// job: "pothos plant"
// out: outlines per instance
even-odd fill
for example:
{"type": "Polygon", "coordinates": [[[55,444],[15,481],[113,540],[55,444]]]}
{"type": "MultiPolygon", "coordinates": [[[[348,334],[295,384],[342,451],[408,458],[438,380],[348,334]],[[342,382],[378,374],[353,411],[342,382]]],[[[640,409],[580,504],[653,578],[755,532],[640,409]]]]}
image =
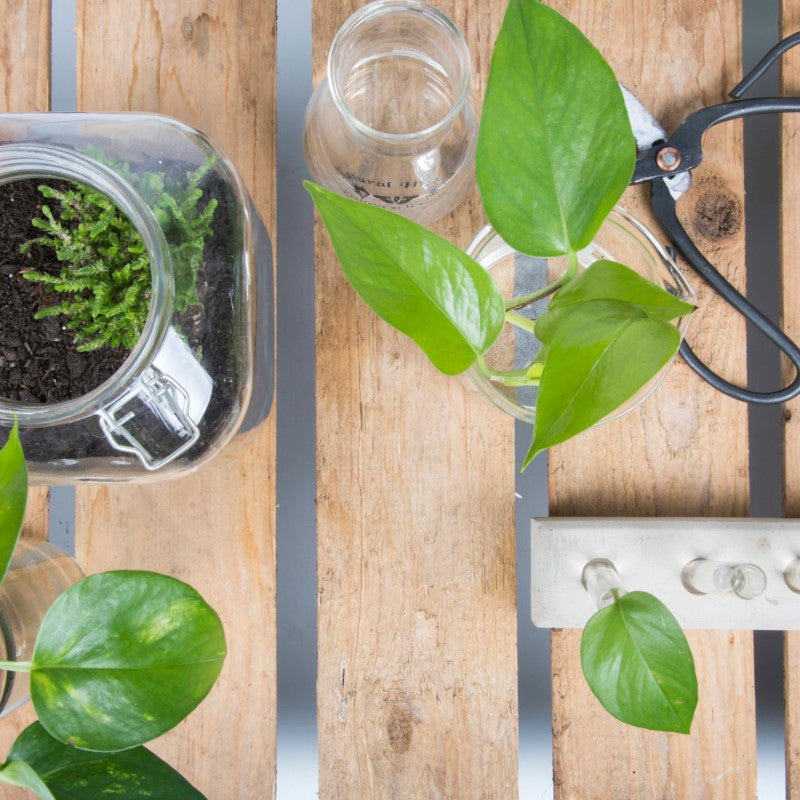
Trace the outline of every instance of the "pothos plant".
{"type": "MultiPolygon", "coordinates": [[[[142,744],[168,731],[192,711],[209,692],[221,670],[227,649],[220,618],[192,587],[168,576],[145,571],[111,571],[87,577],[63,592],[47,611],[37,636],[30,662],[0,661],[0,669],[30,673],[30,695],[39,720],[21,732],[0,768],[0,782],[27,788],[42,800],[95,800],[102,797],[131,799],[161,797],[177,800],[203,800],[204,796],[142,744]]],[[[27,469],[15,424],[0,454],[0,581],[5,576],[21,527],[27,497],[27,469]]]]}
{"type": "MultiPolygon", "coordinates": [[[[375,313],[415,341],[440,371],[457,375],[484,357],[506,323],[531,328],[542,346],[530,365],[508,378],[538,387],[533,439],[522,469],[540,452],[589,428],[630,398],[676,354],[681,335],[671,321],[694,309],[622,264],[601,260],[580,272],[577,253],[588,245],[628,185],[634,168],[636,149],[621,90],[608,63],[575,26],[538,0],[511,0],[494,49],[477,144],[476,171],[486,216],[503,239],[519,252],[541,257],[566,257],[568,268],[556,281],[531,296],[506,303],[495,281],[480,265],[448,241],[395,213],[341,197],[311,182],[306,183],[349,282],[375,313]],[[534,324],[514,309],[550,296],[548,309],[534,324]]],[[[622,721],[651,729],[688,733],[697,701],[697,684],[691,651],[675,618],[658,599],[644,592],[614,593],[613,602],[590,619],[582,636],[581,661],[589,686],[607,710],[622,721]]]]}

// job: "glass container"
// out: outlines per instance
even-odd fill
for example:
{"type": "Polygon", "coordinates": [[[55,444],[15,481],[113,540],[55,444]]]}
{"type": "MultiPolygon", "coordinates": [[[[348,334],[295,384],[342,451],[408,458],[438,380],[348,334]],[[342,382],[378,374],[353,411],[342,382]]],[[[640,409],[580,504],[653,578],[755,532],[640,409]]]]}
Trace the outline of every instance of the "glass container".
{"type": "MultiPolygon", "coordinates": [[[[617,206],[605,221],[591,244],[578,253],[579,269],[585,269],[597,260],[605,259],[622,263],[685,302],[696,303],[696,296],[671,257],[645,226],[621,208],[617,206]]],[[[534,424],[537,386],[509,386],[490,373],[523,369],[532,363],[541,346],[539,340],[531,333],[506,323],[499,337],[484,357],[483,363],[477,362],[467,373],[472,384],[497,407],[520,420],[534,424]]],[[[539,258],[519,253],[508,245],[491,226],[486,226],[474,239],[466,252],[491,273],[506,300],[534,294],[559,278],[567,268],[567,258],[539,258]]],[[[662,370],[623,405],[604,418],[603,422],[616,419],[635,408],[649,396],[663,379],[670,365],[666,364],[662,370]]],[[[533,321],[546,311],[550,296],[516,307],[518,313],[533,321]]],[[[678,318],[674,323],[684,338],[690,320],[690,316],[678,318]]]]}
{"type": "Polygon", "coordinates": [[[19,420],[22,442],[33,480],[48,483],[147,480],[182,474],[194,469],[220,450],[237,432],[255,426],[269,412],[272,396],[272,262],[270,241],[242,181],[229,160],[198,131],[169,117],[140,114],[0,114],[0,185],[28,179],[63,179],[93,187],[112,201],[137,229],[148,254],[151,277],[149,311],[139,340],[113,375],[85,394],[64,402],[40,403],[0,400],[0,435],[4,439],[15,415],[19,420]],[[165,210],[186,191],[192,172],[201,171],[199,208],[216,200],[210,228],[193,271],[197,282],[192,301],[187,305],[186,257],[179,227],[165,210]]]}
{"type": "MultiPolygon", "coordinates": [[[[83,573],[75,560],[49,542],[30,542],[20,538],[17,544],[5,578],[0,588],[0,660],[31,661],[36,637],[45,614],[60,594],[83,577],[83,573]]],[[[29,698],[29,673],[0,670],[0,717],[10,713],[29,698]]]]}
{"type": "Polygon", "coordinates": [[[419,0],[377,0],[362,7],[346,21],[334,38],[327,62],[327,77],[313,93],[306,111],[304,127],[305,158],[314,181],[338,193],[397,212],[426,225],[452,211],[471,191],[474,183],[477,122],[470,100],[471,65],[468,47],[460,32],[444,14],[419,0]]]}
{"type": "Polygon", "coordinates": [[[753,599],[761,595],[766,589],[767,579],[763,570],[757,565],[750,563],[730,563],[704,558],[698,558],[685,565],[681,575],[684,586],[693,594],[725,594],[732,592],[742,599],[753,599]]]}
{"type": "Polygon", "coordinates": [[[621,580],[613,563],[605,559],[594,559],[585,565],[582,574],[582,584],[591,597],[593,602],[599,610],[606,607],[614,602],[615,594],[619,597],[627,593],[622,584],[621,580]]]}

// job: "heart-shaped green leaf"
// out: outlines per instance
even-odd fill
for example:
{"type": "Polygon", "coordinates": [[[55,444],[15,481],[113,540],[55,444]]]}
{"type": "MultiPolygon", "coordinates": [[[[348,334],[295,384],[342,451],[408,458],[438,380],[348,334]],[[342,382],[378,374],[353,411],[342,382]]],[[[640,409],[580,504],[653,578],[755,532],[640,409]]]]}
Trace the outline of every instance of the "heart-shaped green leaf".
{"type": "Polygon", "coordinates": [[[483,203],[490,221],[505,241],[521,252],[539,256],[555,256],[586,247],[630,181],[635,162],[636,147],[619,85],[609,65],[578,29],[552,9],[536,0],[510,0],[501,30],[494,49],[477,145],[477,176],[483,203]]]}
{"type": "Polygon", "coordinates": [[[554,295],[548,307],[548,311],[564,309],[589,300],[620,300],[637,305],[649,318],[664,321],[668,321],[691,313],[696,307],[677,298],[665,290],[649,281],[630,268],[616,262],[602,260],[596,262],[577,276],[554,295]]]}
{"type": "Polygon", "coordinates": [[[28,789],[34,792],[40,800],[61,800],[54,796],[48,787],[32,767],[23,761],[15,760],[9,760],[0,770],[0,782],[28,789]]]}
{"type": "Polygon", "coordinates": [[[47,612],[36,640],[31,671],[31,697],[40,721],[50,734],[61,741],[87,750],[112,751],[130,748],[161,735],[188,715],[209,692],[221,669],[226,652],[224,634],[219,617],[192,587],[168,576],[148,572],[113,571],[87,577],[62,593],[47,612]]]}
{"type": "Polygon", "coordinates": [[[415,223],[391,212],[344,198],[306,180],[306,186],[330,235],[337,256],[345,274],[359,295],[378,316],[414,340],[439,370],[446,374],[457,374],[465,370],[493,344],[504,324],[504,300],[494,281],[480,265],[449,242],[415,223]]]}
{"type": "Polygon", "coordinates": [[[171,767],[146,748],[138,747],[116,753],[95,753],[68,746],[51,737],[39,723],[34,723],[23,731],[16,740],[9,755],[9,761],[24,762],[38,774],[38,778],[45,783],[55,800],[97,800],[102,797],[117,800],[151,800],[155,798],[168,798],[172,800],[205,800],[204,796],[171,767]]]}
{"type": "Polygon", "coordinates": [[[616,718],[629,724],[654,730],[689,733],[698,697],[698,690],[693,658],[687,641],[678,623],[666,607],[655,597],[644,592],[633,592],[616,598],[614,603],[599,611],[586,623],[581,642],[581,657],[583,672],[592,691],[604,707],[616,718]]]}
{"type": "Polygon", "coordinates": [[[26,505],[28,486],[28,473],[18,433],[18,425],[16,419],[6,443],[0,451],[0,583],[5,576],[21,530],[26,505]]]}
{"type": "Polygon", "coordinates": [[[582,348],[563,347],[558,344],[550,344],[539,386],[536,404],[536,417],[533,441],[523,465],[523,469],[542,451],[585,430],[619,407],[655,375],[674,356],[680,343],[680,332],[670,323],[647,318],[622,320],[609,338],[582,348]]]}

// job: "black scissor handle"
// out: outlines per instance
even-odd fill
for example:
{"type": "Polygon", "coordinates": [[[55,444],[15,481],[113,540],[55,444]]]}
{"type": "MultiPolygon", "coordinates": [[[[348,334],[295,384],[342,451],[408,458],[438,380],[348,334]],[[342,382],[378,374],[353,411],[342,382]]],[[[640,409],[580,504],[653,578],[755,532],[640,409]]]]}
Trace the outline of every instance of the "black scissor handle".
{"type": "Polygon", "coordinates": [[[733,398],[755,404],[772,404],[784,402],[800,394],[800,348],[779,328],[730,284],[707,260],[688,235],[678,219],[675,209],[676,202],[663,180],[652,181],[651,203],[656,217],[673,243],[692,267],[720,296],[747,319],[788,357],[795,369],[795,377],[789,385],[779,390],[768,392],[760,392],[737,386],[722,378],[699,359],[685,340],[681,343],[680,353],[689,366],[701,377],[716,389],[733,398]]]}

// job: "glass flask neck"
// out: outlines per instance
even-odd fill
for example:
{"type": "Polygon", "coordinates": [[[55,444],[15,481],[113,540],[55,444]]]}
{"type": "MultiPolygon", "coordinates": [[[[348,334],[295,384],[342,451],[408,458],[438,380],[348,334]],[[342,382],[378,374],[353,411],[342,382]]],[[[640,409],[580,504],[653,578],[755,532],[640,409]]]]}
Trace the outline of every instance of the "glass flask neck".
{"type": "Polygon", "coordinates": [[[327,71],[331,96],[342,118],[358,133],[385,146],[405,147],[440,136],[449,129],[465,108],[471,84],[471,64],[468,47],[460,32],[444,14],[420,0],[374,0],[352,15],[338,31],[329,53],[327,71]]]}
{"type": "Polygon", "coordinates": [[[142,335],[126,360],[117,372],[93,390],[75,399],[51,404],[14,403],[0,399],[0,424],[10,425],[16,415],[23,426],[46,426],[74,421],[92,414],[112,403],[141,375],[157,353],[167,332],[172,312],[174,290],[171,257],[162,231],[151,210],[130,184],[105,165],[76,151],[51,145],[0,145],[0,186],[28,179],[62,179],[87,185],[107,196],[128,218],[138,231],[146,248],[151,268],[151,297],[148,316],[142,335]]]}

